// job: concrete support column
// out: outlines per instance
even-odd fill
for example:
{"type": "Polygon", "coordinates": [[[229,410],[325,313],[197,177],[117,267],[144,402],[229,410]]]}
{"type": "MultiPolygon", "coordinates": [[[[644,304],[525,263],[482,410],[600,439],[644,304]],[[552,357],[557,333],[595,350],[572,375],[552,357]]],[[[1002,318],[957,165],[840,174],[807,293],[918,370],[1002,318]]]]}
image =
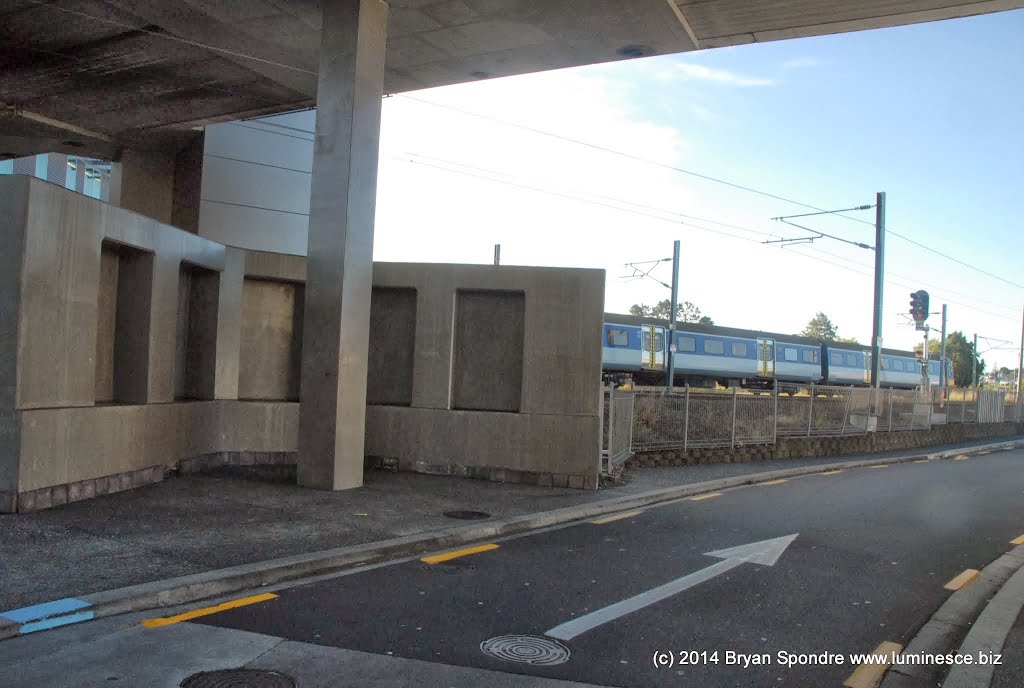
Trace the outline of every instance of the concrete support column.
{"type": "Polygon", "coordinates": [[[388,5],[380,0],[323,0],[323,12],[314,155],[311,188],[307,273],[302,359],[298,483],[305,486],[338,490],[361,486],[363,478],[369,323],[373,265],[372,254],[388,5]]]}
{"type": "MultiPolygon", "coordinates": [[[[178,152],[160,152],[125,149],[118,160],[112,163],[109,203],[194,233],[198,230],[204,135],[200,133],[178,152]]],[[[84,174],[84,167],[80,162],[79,176],[84,174]]]]}

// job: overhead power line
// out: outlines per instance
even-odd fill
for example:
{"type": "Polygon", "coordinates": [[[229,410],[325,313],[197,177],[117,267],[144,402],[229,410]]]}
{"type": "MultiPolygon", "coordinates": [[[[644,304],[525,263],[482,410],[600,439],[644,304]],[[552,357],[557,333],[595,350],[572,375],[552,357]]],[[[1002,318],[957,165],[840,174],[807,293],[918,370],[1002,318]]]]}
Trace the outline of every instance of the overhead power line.
{"type": "MultiPolygon", "coordinates": [[[[599,194],[577,194],[554,190],[516,180],[506,173],[435,157],[410,152],[402,156],[393,156],[393,159],[443,171],[506,185],[555,197],[576,201],[686,226],[699,230],[760,245],[761,241],[697,224],[694,221],[714,224],[761,236],[772,237],[777,235],[716,220],[687,215],[671,210],[599,194]],[[667,215],[685,218],[685,220],[677,220],[667,215]]],[[[795,255],[870,277],[871,272],[863,272],[854,268],[800,252],[792,251],[795,255]]],[[[952,303],[965,306],[999,319],[1010,320],[1006,316],[993,313],[975,305],[948,299],[952,303]]],[[[830,252],[815,249],[810,250],[839,259],[869,270],[872,268],[830,252]]],[[[887,278],[887,283],[912,289],[916,287],[887,278]]],[[[904,279],[917,281],[916,278],[903,275],[894,275],[904,279]]],[[[1000,308],[1009,308],[996,304],[990,304],[1000,308]]],[[[991,303],[978,298],[981,303],[991,303]]],[[[968,295],[962,295],[967,298],[977,299],[968,295]]]]}
{"type": "MultiPolygon", "coordinates": [[[[396,94],[401,98],[460,113],[467,116],[504,125],[611,154],[712,182],[771,199],[777,200],[818,212],[832,214],[852,222],[873,226],[872,222],[844,214],[844,211],[831,211],[814,205],[776,194],[688,169],[563,135],[457,107],[404,94],[396,94]]],[[[886,233],[967,268],[1017,288],[1024,289],[1024,285],[1005,278],[956,258],[889,229],[886,233]]]]}

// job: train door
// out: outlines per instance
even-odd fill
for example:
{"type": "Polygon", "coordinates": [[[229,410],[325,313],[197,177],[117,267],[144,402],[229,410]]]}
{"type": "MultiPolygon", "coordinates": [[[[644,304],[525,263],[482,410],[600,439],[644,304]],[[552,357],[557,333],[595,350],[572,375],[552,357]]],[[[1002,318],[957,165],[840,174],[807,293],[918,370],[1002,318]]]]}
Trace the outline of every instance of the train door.
{"type": "Polygon", "coordinates": [[[863,379],[865,384],[872,385],[871,375],[872,373],[872,354],[869,352],[864,352],[864,366],[863,379]]]}
{"type": "Polygon", "coordinates": [[[664,328],[651,325],[644,325],[642,331],[641,370],[665,370],[665,332],[664,328]]]}
{"type": "Polygon", "coordinates": [[[757,338],[758,354],[758,369],[757,376],[765,378],[774,378],[775,372],[775,343],[773,339],[765,338],[757,338]]]}

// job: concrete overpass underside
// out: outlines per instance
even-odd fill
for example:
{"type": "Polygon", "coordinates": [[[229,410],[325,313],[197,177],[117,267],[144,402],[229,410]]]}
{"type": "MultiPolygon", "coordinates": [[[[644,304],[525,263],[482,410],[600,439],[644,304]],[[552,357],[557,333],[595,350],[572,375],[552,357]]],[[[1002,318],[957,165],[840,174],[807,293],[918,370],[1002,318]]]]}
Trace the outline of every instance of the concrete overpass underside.
{"type": "MultiPolygon", "coordinates": [[[[115,158],[122,147],[165,150],[182,148],[194,127],[251,115],[285,111],[315,105],[320,58],[322,2],[318,0],[3,0],[0,4],[0,105],[0,160],[47,151],[115,158]]],[[[1023,0],[862,0],[846,2],[819,0],[392,0],[386,27],[384,93],[396,93],[463,82],[640,57],[953,18],[1022,7],[1023,0]]]]}

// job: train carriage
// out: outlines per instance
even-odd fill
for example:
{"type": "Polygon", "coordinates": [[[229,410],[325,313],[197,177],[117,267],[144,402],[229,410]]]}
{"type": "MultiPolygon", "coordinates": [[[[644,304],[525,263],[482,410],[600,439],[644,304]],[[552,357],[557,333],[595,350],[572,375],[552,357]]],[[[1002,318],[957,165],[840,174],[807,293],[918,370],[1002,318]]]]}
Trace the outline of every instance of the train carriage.
{"type": "MultiPolygon", "coordinates": [[[[670,344],[674,349],[675,380],[678,385],[707,386],[716,385],[768,388],[776,381],[803,384],[821,384],[866,386],[871,382],[871,351],[863,345],[819,341],[803,337],[680,322],[670,344]]],[[[603,329],[602,368],[606,376],[620,379],[628,376],[643,384],[665,384],[668,330],[664,322],[630,315],[608,315],[603,329]]],[[[924,384],[923,362],[912,353],[885,349],[881,354],[880,386],[909,389],[924,384]]],[[[928,361],[929,383],[938,384],[940,370],[939,361],[928,361]]],[[[945,361],[948,381],[952,379],[950,360],[945,361]]]]}

